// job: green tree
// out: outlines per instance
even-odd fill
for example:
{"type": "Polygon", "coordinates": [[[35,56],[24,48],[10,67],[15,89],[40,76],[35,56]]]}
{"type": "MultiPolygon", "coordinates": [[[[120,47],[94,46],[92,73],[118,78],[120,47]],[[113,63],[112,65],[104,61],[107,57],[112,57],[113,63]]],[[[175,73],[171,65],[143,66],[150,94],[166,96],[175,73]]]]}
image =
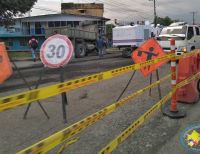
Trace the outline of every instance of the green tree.
{"type": "Polygon", "coordinates": [[[176,21],[176,22],[179,20],[173,20],[169,17],[167,16],[163,18],[161,17],[157,17],[157,23],[164,26],[168,26],[172,23],[176,21]]]}
{"type": "Polygon", "coordinates": [[[106,27],[106,34],[108,39],[112,39],[112,33],[114,27],[116,27],[112,24],[107,24],[106,27]]]}
{"type": "Polygon", "coordinates": [[[12,21],[13,17],[18,16],[25,13],[31,9],[33,5],[38,1],[36,0],[0,0],[0,24],[2,25],[6,25],[10,23],[12,21]]]}

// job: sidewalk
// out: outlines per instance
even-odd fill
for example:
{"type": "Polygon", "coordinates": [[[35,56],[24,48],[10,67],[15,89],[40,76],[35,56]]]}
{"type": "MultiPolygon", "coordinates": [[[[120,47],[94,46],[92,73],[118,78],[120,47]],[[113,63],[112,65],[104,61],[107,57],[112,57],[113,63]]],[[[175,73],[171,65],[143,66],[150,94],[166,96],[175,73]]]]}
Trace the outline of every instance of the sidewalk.
{"type": "MultiPolygon", "coordinates": [[[[69,63],[69,64],[72,63],[84,62],[98,60],[113,58],[116,58],[121,57],[121,53],[119,52],[115,52],[117,53],[108,53],[105,55],[104,56],[104,57],[100,59],[99,56],[95,55],[88,56],[83,58],[72,58],[72,59],[69,63]]],[[[43,65],[41,61],[39,60],[38,60],[35,62],[32,61],[32,59],[16,59],[18,60],[14,60],[14,62],[17,66],[18,68],[23,69],[37,68],[41,68],[43,65]]]]}
{"type": "MultiPolygon", "coordinates": [[[[20,60],[14,61],[15,65],[20,69],[24,69],[35,68],[39,68],[43,66],[43,65],[40,60],[38,60],[35,62],[31,61],[33,60],[27,59],[22,59],[24,60],[20,60]]],[[[14,69],[14,65],[12,63],[12,65],[14,69]]]]}

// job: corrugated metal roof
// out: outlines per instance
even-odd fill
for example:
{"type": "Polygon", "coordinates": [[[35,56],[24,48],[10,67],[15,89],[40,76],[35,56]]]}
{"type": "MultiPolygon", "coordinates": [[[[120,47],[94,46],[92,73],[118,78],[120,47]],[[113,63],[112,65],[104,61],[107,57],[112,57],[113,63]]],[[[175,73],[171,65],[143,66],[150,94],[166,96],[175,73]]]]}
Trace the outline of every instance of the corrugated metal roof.
{"type": "Polygon", "coordinates": [[[54,14],[40,15],[36,16],[24,17],[16,18],[19,19],[31,19],[35,18],[48,17],[52,17],[63,16],[67,16],[65,17],[69,16],[80,17],[84,17],[94,19],[104,20],[108,21],[111,19],[108,18],[96,16],[85,15],[81,15],[73,14],[59,13],[61,14],[54,14]]]}

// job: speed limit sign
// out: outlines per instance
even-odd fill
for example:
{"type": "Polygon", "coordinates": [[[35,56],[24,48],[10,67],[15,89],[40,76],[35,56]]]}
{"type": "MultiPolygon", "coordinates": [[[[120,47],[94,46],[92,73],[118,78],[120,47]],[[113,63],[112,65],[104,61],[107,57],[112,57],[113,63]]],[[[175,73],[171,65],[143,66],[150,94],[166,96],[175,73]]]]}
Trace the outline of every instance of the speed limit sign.
{"type": "Polygon", "coordinates": [[[73,53],[73,46],[70,40],[66,36],[57,34],[56,35],[49,37],[43,44],[40,51],[40,56],[42,63],[46,66],[50,68],[57,68],[63,66],[67,64],[71,58],[73,53]]]}

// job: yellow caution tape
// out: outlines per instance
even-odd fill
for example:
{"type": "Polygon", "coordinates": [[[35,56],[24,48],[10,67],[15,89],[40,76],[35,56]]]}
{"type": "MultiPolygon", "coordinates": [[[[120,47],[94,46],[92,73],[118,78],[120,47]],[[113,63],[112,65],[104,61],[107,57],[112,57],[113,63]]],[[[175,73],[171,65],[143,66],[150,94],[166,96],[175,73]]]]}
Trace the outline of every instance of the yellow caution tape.
{"type": "MultiPolygon", "coordinates": [[[[168,54],[163,57],[158,58],[144,62],[128,66],[115,69],[109,71],[103,72],[88,76],[79,79],[71,80],[66,82],[53,85],[45,87],[20,93],[2,98],[0,98],[0,112],[30,103],[36,101],[45,99],[51,97],[55,96],[64,92],[66,92],[77,89],[78,88],[96,83],[101,81],[110,79],[117,76],[130,72],[134,70],[137,70],[149,65],[155,64],[159,62],[169,60],[175,57],[176,56],[172,54],[168,54]]],[[[195,54],[199,54],[200,50],[196,50],[190,53],[187,53],[181,56],[177,56],[177,58],[175,59],[185,58],[195,54]]]]}
{"type": "Polygon", "coordinates": [[[198,54],[200,54],[200,50],[193,50],[192,52],[188,52],[183,54],[179,56],[175,56],[176,61],[177,60],[190,57],[191,56],[198,54]]]}
{"type": "MultiPolygon", "coordinates": [[[[142,89],[123,99],[118,102],[108,106],[101,110],[91,115],[80,121],[53,135],[35,144],[28,148],[17,153],[18,154],[30,154],[45,153],[49,151],[61,143],[64,142],[69,139],[75,135],[76,135],[91,125],[95,123],[111,113],[115,110],[122,106],[126,104],[132,99],[140,95],[146,91],[147,90],[154,87],[162,82],[166,80],[171,76],[169,75],[158,81],[142,89]]],[[[153,114],[162,104],[166,102],[175,90],[186,85],[192,81],[200,78],[200,72],[195,75],[179,83],[172,93],[170,93],[165,97],[161,100],[148,111],[141,117],[139,119],[139,124],[137,120],[134,124],[134,127],[132,124],[133,130],[132,128],[129,132],[130,135],[130,132],[134,132],[134,130],[142,124],[143,124],[145,120],[153,114]]],[[[113,148],[108,147],[104,148],[101,152],[104,152],[105,149],[110,149],[114,150],[117,146],[119,143],[116,146],[116,140],[112,145],[113,148]]]]}
{"type": "Polygon", "coordinates": [[[163,98],[157,103],[152,107],[144,114],[140,117],[124,131],[111,142],[97,154],[107,154],[111,153],[114,149],[116,149],[118,145],[129,137],[133,132],[149,118],[153,115],[152,114],[160,108],[162,104],[166,103],[171,97],[172,96],[172,92],[171,92],[163,98]]]}
{"type": "Polygon", "coordinates": [[[65,142],[64,144],[59,150],[57,153],[58,154],[62,154],[67,147],[75,143],[80,139],[78,138],[75,138],[71,139],[69,142],[68,140],[66,144],[65,142]]]}
{"type": "Polygon", "coordinates": [[[110,154],[113,150],[117,148],[117,146],[125,140],[140,126],[148,119],[152,116],[153,113],[157,111],[160,107],[170,99],[172,95],[177,89],[182,87],[190,83],[191,82],[200,78],[200,72],[194,75],[195,76],[190,77],[187,79],[177,84],[176,88],[174,88],[172,92],[171,92],[163,98],[157,103],[152,107],[144,114],[140,117],[132,124],[125,130],[113,140],[105,147],[97,154],[110,154]]]}
{"type": "Polygon", "coordinates": [[[110,79],[117,76],[130,72],[134,70],[137,70],[143,67],[162,61],[170,59],[173,55],[167,55],[167,56],[148,61],[141,63],[136,64],[108,71],[92,75],[78,79],[72,80],[66,82],[53,85],[25,92],[13,95],[3,98],[0,99],[0,111],[2,111],[14,108],[23,105],[36,101],[44,99],[72,90],[101,81],[110,79]]]}
{"type": "Polygon", "coordinates": [[[189,77],[189,78],[182,81],[176,85],[176,89],[174,90],[176,90],[186,85],[195,80],[196,80],[200,79],[200,72],[196,74],[191,77],[189,77]]]}
{"type": "Polygon", "coordinates": [[[144,93],[147,90],[153,88],[160,84],[162,82],[170,78],[170,75],[169,75],[140,90],[121,100],[113,104],[108,106],[97,112],[74,124],[57,133],[52,135],[45,139],[25,149],[17,153],[18,154],[36,154],[41,153],[39,154],[45,153],[49,151],[61,143],[64,142],[69,139],[75,135],[76,135],[91,125],[102,119],[120,107],[126,104],[132,99],[137,97],[144,93]]]}

